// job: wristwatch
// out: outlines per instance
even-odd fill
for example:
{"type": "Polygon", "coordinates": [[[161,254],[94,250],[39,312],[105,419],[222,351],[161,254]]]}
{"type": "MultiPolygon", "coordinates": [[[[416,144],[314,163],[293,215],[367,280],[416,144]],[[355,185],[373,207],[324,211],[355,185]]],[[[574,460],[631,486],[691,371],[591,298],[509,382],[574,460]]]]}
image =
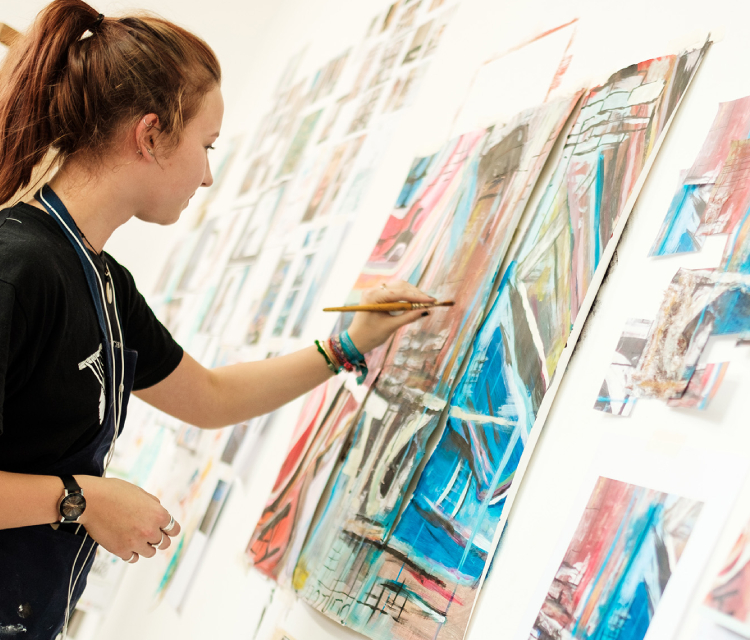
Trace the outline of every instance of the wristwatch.
{"type": "Polygon", "coordinates": [[[64,475],[60,477],[64,486],[64,494],[59,505],[59,512],[61,516],[60,523],[77,522],[81,515],[83,514],[86,507],[86,501],[83,494],[83,491],[72,475],[64,475]]]}

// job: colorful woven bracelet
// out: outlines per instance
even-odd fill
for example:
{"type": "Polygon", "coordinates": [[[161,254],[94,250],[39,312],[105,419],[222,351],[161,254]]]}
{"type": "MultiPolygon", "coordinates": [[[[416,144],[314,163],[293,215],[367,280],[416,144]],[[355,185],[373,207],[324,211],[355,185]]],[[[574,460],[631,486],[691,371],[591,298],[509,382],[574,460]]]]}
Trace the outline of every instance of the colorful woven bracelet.
{"type": "Polygon", "coordinates": [[[365,359],[362,353],[357,349],[346,330],[339,335],[340,342],[346,356],[351,362],[364,362],[365,359]]]}
{"type": "Polygon", "coordinates": [[[364,357],[355,346],[347,331],[343,331],[338,337],[340,345],[347,360],[352,364],[354,369],[358,370],[357,384],[362,384],[368,375],[368,368],[364,357]]]}
{"type": "Polygon", "coordinates": [[[331,349],[335,357],[341,364],[344,369],[348,371],[354,371],[354,365],[347,357],[342,347],[340,342],[336,336],[331,336],[328,341],[331,349]]]}
{"type": "Polygon", "coordinates": [[[337,357],[330,345],[330,341],[328,339],[320,342],[321,346],[324,350],[329,359],[336,369],[340,372],[343,367],[343,360],[337,357]]]}
{"type": "Polygon", "coordinates": [[[319,352],[324,358],[326,362],[327,367],[335,374],[339,374],[339,369],[334,365],[330,358],[330,357],[322,345],[320,341],[315,340],[315,344],[319,352]]]}

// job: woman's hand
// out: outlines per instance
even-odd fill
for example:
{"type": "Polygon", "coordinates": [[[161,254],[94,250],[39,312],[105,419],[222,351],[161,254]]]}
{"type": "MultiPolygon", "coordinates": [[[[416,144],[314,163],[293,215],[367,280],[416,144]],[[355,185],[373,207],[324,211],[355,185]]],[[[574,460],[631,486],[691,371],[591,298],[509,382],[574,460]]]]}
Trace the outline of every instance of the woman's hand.
{"type": "MultiPolygon", "coordinates": [[[[402,313],[394,316],[387,312],[357,312],[348,331],[351,338],[358,350],[364,354],[381,345],[399,328],[429,314],[427,310],[415,310],[402,313]]],[[[360,304],[371,304],[393,302],[405,302],[426,303],[435,302],[435,298],[424,293],[417,288],[405,281],[395,281],[383,285],[378,288],[369,289],[362,292],[360,304]]]]}
{"type": "Polygon", "coordinates": [[[172,518],[156,497],[134,485],[119,479],[90,476],[76,476],[86,499],[86,509],[79,520],[85,527],[91,537],[107,550],[126,561],[135,562],[141,556],[149,558],[154,556],[157,550],[167,549],[171,542],[170,538],[180,534],[180,525],[175,522],[173,528],[166,533],[162,530],[168,528],[172,518]]]}

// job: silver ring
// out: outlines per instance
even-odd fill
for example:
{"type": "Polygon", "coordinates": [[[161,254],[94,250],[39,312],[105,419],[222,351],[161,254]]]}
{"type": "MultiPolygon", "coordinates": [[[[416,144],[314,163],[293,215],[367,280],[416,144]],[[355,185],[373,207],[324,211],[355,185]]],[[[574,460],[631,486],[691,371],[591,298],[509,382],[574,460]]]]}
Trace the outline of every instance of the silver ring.
{"type": "Polygon", "coordinates": [[[162,531],[162,535],[160,541],[157,543],[152,543],[148,542],[149,545],[158,550],[160,550],[160,546],[163,542],[166,534],[162,531]]]}
{"type": "Polygon", "coordinates": [[[137,555],[134,551],[131,556],[128,560],[125,561],[128,563],[134,563],[135,560],[133,559],[137,559],[137,555]]]}
{"type": "Polygon", "coordinates": [[[161,529],[163,533],[169,534],[172,530],[174,527],[176,523],[174,518],[170,513],[170,521],[167,526],[161,529]]]}

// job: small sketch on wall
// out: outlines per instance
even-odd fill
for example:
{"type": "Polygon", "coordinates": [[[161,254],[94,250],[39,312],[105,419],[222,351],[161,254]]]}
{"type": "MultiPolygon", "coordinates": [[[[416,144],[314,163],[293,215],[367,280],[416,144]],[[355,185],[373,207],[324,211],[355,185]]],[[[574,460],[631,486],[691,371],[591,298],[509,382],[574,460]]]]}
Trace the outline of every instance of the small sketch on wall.
{"type": "Polygon", "coordinates": [[[697,521],[703,506],[701,502],[600,476],[529,635],[533,638],[545,638],[549,640],[603,638],[610,640],[642,640],[646,634],[697,521]]]}

